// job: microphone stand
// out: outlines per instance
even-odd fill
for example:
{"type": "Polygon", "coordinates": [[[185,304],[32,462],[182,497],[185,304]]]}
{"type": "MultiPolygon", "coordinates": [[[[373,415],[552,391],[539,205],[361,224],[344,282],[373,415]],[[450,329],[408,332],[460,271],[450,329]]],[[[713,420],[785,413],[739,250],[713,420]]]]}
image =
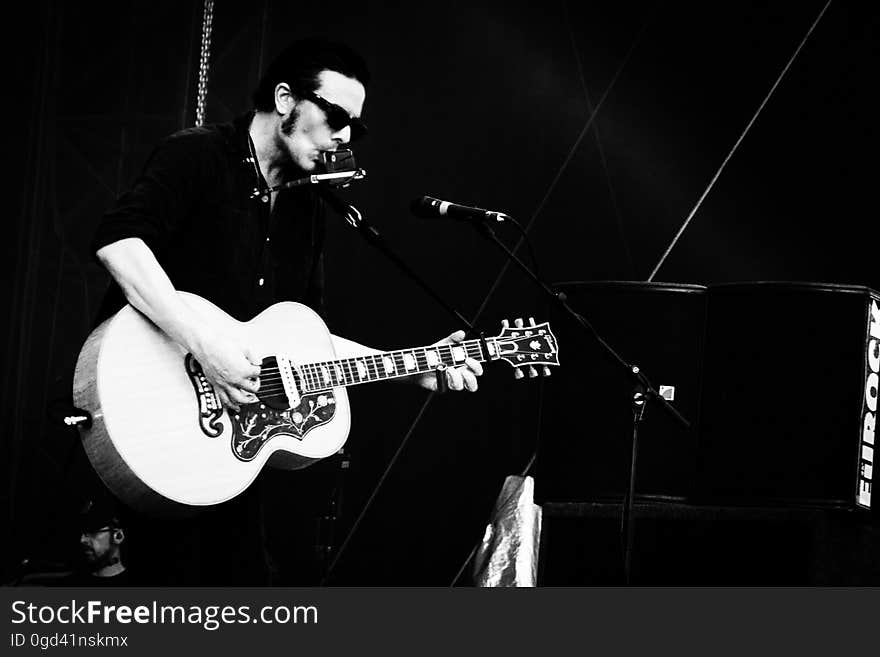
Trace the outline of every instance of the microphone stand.
{"type": "Polygon", "coordinates": [[[468,332],[474,336],[483,336],[468,320],[449,304],[432,288],[404,261],[389,247],[377,229],[365,219],[360,211],[352,205],[347,204],[326,188],[321,187],[319,191],[322,198],[345,219],[346,223],[357,230],[365,239],[369,243],[376,248],[402,271],[409,279],[413,281],[456,320],[461,325],[467,328],[468,332]]]}
{"type": "Polygon", "coordinates": [[[621,520],[621,528],[625,584],[631,584],[631,562],[634,538],[633,501],[634,501],[638,447],[639,429],[649,401],[655,401],[683,427],[687,430],[691,426],[690,422],[661,395],[655,389],[639,366],[627,362],[602,338],[588,320],[570,307],[564,293],[555,291],[547,285],[534,273],[498,238],[486,217],[483,221],[471,222],[478,231],[496,246],[548,296],[586,333],[592,336],[602,347],[608,356],[624,370],[632,383],[632,444],[627,491],[624,497],[621,520]]]}
{"type": "MultiPolygon", "coordinates": [[[[473,324],[447,302],[399,256],[387,244],[377,228],[368,222],[357,208],[344,202],[325,186],[321,186],[318,191],[320,195],[330,207],[342,216],[348,225],[357,230],[367,242],[378,250],[412,281],[414,282],[461,325],[465,327],[470,335],[478,337],[487,360],[489,355],[484,333],[477,331],[473,324]]],[[[329,565],[325,569],[319,585],[326,583],[342,553],[354,534],[384,479],[383,475],[360,514],[353,524],[329,565]]],[[[446,380],[443,366],[437,368],[437,392],[446,391],[446,380]]],[[[400,452],[400,447],[386,469],[386,475],[400,452]]]]}

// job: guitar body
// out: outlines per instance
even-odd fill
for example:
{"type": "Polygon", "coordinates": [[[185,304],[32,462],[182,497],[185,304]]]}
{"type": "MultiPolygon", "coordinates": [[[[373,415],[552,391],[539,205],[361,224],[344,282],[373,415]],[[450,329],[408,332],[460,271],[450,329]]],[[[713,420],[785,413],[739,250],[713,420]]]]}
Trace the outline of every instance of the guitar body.
{"type": "MultiPolygon", "coordinates": [[[[294,470],[336,453],[346,441],[350,427],[350,411],[345,387],[334,387],[298,398],[294,407],[263,400],[263,388],[272,384],[270,376],[261,376],[261,402],[242,406],[240,414],[232,414],[219,407],[217,398],[190,356],[140,313],[129,305],[92,332],[80,353],[74,379],[75,405],[91,414],[92,426],[81,429],[84,447],[96,471],[111,490],[131,507],[147,512],[183,514],[230,499],[243,491],[266,464],[294,470]]],[[[185,302],[208,322],[233,335],[241,335],[264,359],[264,372],[280,353],[294,362],[331,361],[336,358],[331,335],[319,316],[306,306],[290,302],[276,304],[248,322],[239,322],[211,303],[195,295],[182,293],[185,302]]]]}
{"type": "Polygon", "coordinates": [[[265,465],[295,470],[338,452],[348,437],[351,414],[345,387],[434,372],[465,365],[469,358],[482,362],[502,360],[514,367],[518,378],[539,376],[537,368],[558,365],[558,346],[548,324],[503,323],[500,335],[385,352],[365,351],[338,360],[331,335],[319,316],[305,305],[289,302],[275,304],[248,322],[239,322],[208,301],[193,294],[181,293],[182,299],[204,322],[252,347],[261,357],[258,402],[242,405],[238,412],[226,412],[195,359],[134,308],[128,305],[92,332],[81,350],[74,375],[74,402],[92,418],[88,425],[79,424],[85,450],[98,474],[110,489],[129,506],[146,513],[182,515],[230,499],[246,489],[265,465]]]}

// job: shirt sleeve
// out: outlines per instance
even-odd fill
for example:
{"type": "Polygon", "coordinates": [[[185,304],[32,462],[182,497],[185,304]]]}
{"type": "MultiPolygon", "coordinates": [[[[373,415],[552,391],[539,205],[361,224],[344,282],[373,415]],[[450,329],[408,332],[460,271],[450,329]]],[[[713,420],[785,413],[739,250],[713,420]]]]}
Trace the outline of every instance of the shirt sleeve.
{"type": "Polygon", "coordinates": [[[190,130],[165,138],[153,151],[140,174],[130,189],[119,196],[114,205],[103,217],[94,235],[91,245],[93,254],[102,247],[125,238],[140,238],[157,254],[161,252],[176,229],[188,216],[195,204],[204,174],[205,139],[203,134],[190,130]]]}

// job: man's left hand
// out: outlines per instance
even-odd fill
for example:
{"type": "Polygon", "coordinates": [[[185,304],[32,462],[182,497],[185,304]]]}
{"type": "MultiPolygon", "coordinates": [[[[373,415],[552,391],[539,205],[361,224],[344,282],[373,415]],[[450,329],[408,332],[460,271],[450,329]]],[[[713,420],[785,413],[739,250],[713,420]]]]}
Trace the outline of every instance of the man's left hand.
{"type": "MultiPolygon", "coordinates": [[[[473,392],[478,389],[477,377],[482,375],[483,369],[480,363],[472,358],[467,358],[463,365],[446,368],[444,372],[448,389],[456,391],[465,390],[473,392]]],[[[433,391],[437,390],[437,376],[435,372],[413,376],[413,381],[422,387],[433,391]]],[[[465,337],[465,332],[460,330],[437,342],[431,346],[450,345],[462,342],[465,337]]]]}

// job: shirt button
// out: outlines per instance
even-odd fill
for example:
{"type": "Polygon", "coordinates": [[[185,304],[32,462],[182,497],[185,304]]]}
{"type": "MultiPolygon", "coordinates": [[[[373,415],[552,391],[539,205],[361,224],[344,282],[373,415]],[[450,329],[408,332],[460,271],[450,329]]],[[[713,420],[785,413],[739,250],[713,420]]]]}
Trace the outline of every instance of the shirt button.
{"type": "Polygon", "coordinates": [[[261,277],[258,281],[258,285],[261,286],[263,286],[264,282],[264,279],[262,278],[261,277]]]}

